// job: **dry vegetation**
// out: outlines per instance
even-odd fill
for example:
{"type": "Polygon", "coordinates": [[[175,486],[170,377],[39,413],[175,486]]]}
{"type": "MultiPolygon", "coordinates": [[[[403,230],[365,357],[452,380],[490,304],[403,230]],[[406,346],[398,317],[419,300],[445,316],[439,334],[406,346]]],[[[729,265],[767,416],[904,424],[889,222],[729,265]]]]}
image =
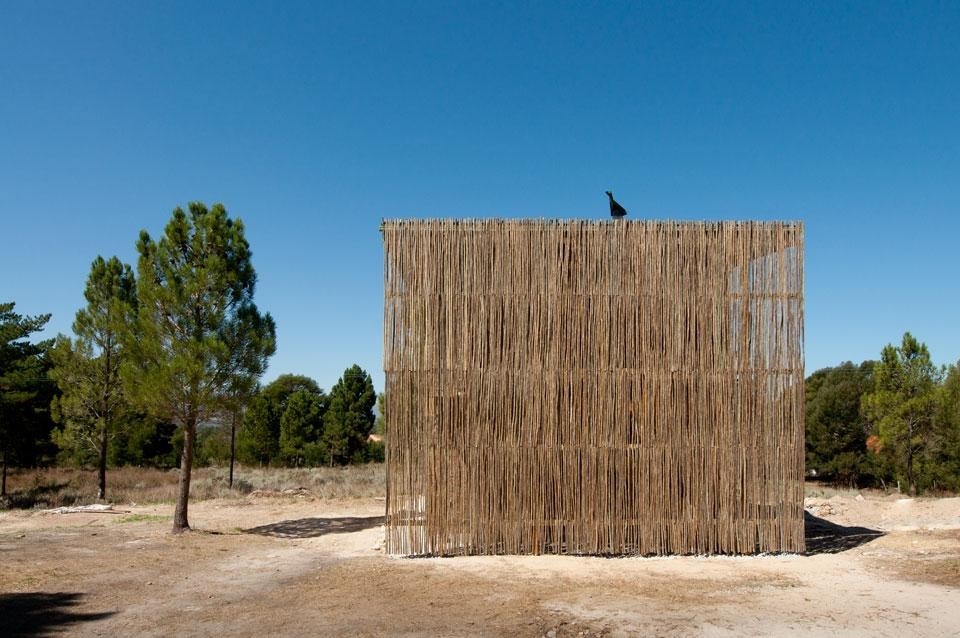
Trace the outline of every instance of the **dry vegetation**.
{"type": "MultiPolygon", "coordinates": [[[[235,467],[234,486],[228,488],[228,469],[215,467],[194,469],[191,487],[191,500],[198,501],[219,498],[243,497],[255,491],[274,493],[301,488],[302,493],[326,499],[358,498],[382,496],[385,490],[385,472],[382,464],[370,464],[361,466],[292,469],[235,467]]],[[[96,471],[65,468],[44,469],[14,469],[8,476],[9,507],[24,509],[43,509],[96,502],[96,471]]],[[[176,497],[178,470],[126,467],[107,471],[107,500],[112,503],[129,504],[172,503],[176,497]]]]}
{"type": "Polygon", "coordinates": [[[895,558],[886,563],[888,571],[900,578],[921,583],[930,583],[960,590],[960,529],[920,531],[914,543],[923,546],[922,550],[909,556],[895,558]]]}

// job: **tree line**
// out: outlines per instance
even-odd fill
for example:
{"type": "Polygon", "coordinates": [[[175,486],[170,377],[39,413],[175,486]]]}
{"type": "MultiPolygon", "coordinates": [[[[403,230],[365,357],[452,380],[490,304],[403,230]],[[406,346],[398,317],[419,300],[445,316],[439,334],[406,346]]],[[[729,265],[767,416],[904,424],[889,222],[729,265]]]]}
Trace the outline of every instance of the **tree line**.
{"type": "Polygon", "coordinates": [[[346,370],[328,394],[323,391],[312,378],[286,373],[264,387],[250,403],[237,442],[237,458],[245,464],[299,466],[331,465],[384,460],[382,443],[369,441],[375,422],[373,411],[376,397],[370,375],[356,365],[346,370]]]}
{"type": "MultiPolygon", "coordinates": [[[[253,301],[256,278],[242,220],[231,218],[223,206],[194,203],[174,211],[158,240],[142,230],[136,244],[138,259],[136,270],[114,257],[93,259],[84,294],[86,305],[76,313],[71,335],[35,342],[30,336],[43,330],[51,315],[18,315],[13,302],[0,303],[0,495],[5,495],[8,465],[33,466],[59,462],[96,466],[100,498],[106,498],[106,468],[126,464],[180,467],[180,483],[174,530],[188,529],[187,508],[191,470],[195,463],[238,461],[265,466],[317,466],[383,460],[383,444],[368,437],[375,428],[383,432],[382,396],[375,395],[370,375],[356,365],[347,369],[328,394],[307,376],[287,374],[262,387],[259,381],[276,346],[276,326],[269,313],[261,313],[253,301]],[[380,404],[379,423],[374,420],[374,404],[380,404]]],[[[911,494],[928,490],[960,491],[960,363],[938,369],[925,345],[906,332],[899,346],[886,345],[879,360],[820,369],[806,379],[806,460],[809,475],[843,484],[886,487],[902,483],[911,494]]]]}
{"type": "Polygon", "coordinates": [[[0,462],[2,466],[2,496],[6,495],[7,467],[70,462],[97,466],[99,498],[105,498],[107,466],[129,463],[168,466],[179,462],[180,480],[173,530],[187,530],[190,477],[195,461],[212,458],[221,433],[229,431],[231,453],[236,434],[241,458],[250,462],[278,464],[344,464],[378,457],[366,442],[374,423],[373,406],[376,400],[370,376],[357,366],[349,368],[327,396],[310,378],[287,375],[262,388],[259,381],[276,346],[276,326],[270,314],[260,312],[253,300],[256,278],[242,220],[231,218],[221,204],[208,207],[196,201],[185,210],[177,207],[157,240],[142,230],[136,244],[138,259],[136,271],[116,257],[93,259],[84,294],[86,305],[76,313],[71,336],[59,335],[54,340],[34,341],[30,336],[44,328],[51,315],[25,316],[17,313],[13,302],[0,303],[0,462]]]}
{"type": "Polygon", "coordinates": [[[884,346],[879,361],[849,362],[815,371],[805,381],[806,430],[806,467],[809,475],[837,483],[853,486],[899,487],[913,495],[926,491],[960,491],[960,363],[944,367],[934,366],[927,346],[908,332],[904,334],[900,344],[884,346]]]}

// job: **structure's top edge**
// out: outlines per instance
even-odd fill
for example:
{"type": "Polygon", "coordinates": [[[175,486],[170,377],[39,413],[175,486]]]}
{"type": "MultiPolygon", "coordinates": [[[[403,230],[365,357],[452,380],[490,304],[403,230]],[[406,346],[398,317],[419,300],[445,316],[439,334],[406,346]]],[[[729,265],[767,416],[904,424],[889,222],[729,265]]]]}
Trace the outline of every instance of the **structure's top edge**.
{"type": "Polygon", "coordinates": [[[803,221],[799,220],[686,220],[652,219],[619,220],[605,219],[574,219],[524,218],[519,219],[501,218],[412,218],[408,219],[381,219],[381,230],[390,227],[434,225],[440,224],[453,227],[502,226],[562,226],[577,225],[591,227],[605,227],[628,225],[633,226],[648,225],[707,227],[732,226],[762,226],[773,225],[803,228],[803,221]]]}

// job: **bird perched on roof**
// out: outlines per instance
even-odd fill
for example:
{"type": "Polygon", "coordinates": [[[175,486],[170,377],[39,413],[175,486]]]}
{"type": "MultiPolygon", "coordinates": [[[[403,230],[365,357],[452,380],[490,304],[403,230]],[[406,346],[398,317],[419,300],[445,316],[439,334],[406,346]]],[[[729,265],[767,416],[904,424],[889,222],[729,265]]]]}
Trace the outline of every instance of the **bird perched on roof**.
{"type": "Polygon", "coordinates": [[[609,199],[610,213],[614,219],[620,219],[627,215],[627,211],[624,207],[614,200],[612,193],[609,191],[605,191],[605,192],[609,199]]]}

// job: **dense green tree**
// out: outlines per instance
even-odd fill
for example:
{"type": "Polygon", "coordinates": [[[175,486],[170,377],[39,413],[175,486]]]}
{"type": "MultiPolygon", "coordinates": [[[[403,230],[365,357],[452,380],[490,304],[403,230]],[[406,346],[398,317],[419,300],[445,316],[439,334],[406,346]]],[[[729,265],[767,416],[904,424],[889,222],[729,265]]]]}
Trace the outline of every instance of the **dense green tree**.
{"type": "Polygon", "coordinates": [[[256,278],[242,221],[231,219],[220,203],[211,208],[191,202],[188,213],[177,207],[158,242],[142,230],[137,246],[139,254],[137,283],[138,313],[127,343],[132,351],[123,368],[124,385],[137,404],[156,417],[173,421],[183,432],[180,478],[173,527],[174,533],[188,529],[188,502],[197,424],[214,420],[226,410],[237,386],[260,377],[275,349],[275,325],[269,314],[261,315],[253,301],[256,278]]]}
{"type": "Polygon", "coordinates": [[[284,374],[257,392],[249,402],[238,436],[238,457],[242,462],[263,465],[280,460],[280,435],[281,419],[286,409],[289,398],[296,392],[303,391],[316,395],[326,406],[326,396],[316,382],[308,376],[289,374],[284,374]]]}
{"type": "Polygon", "coordinates": [[[928,482],[934,488],[960,491],[960,361],[948,368],[945,379],[939,392],[939,399],[930,443],[924,463],[928,482]]]}
{"type": "Polygon", "coordinates": [[[270,403],[262,394],[257,394],[250,401],[244,414],[241,426],[237,438],[237,453],[239,460],[243,463],[251,464],[268,465],[279,456],[279,419],[274,419],[274,412],[270,403]],[[277,424],[276,436],[274,436],[273,423],[277,424]]]}
{"type": "Polygon", "coordinates": [[[296,466],[316,463],[324,454],[322,438],[324,425],[323,421],[326,408],[323,396],[299,389],[290,396],[285,410],[281,418],[280,439],[280,452],[287,463],[296,466]]]}
{"type": "Polygon", "coordinates": [[[322,395],[323,391],[314,379],[304,375],[288,374],[283,374],[263,388],[262,394],[285,411],[286,403],[294,393],[302,391],[317,395],[322,395]]]}
{"type": "Polygon", "coordinates": [[[24,461],[24,448],[30,448],[37,438],[31,422],[32,404],[45,387],[48,364],[45,356],[50,344],[49,340],[31,344],[29,338],[32,333],[42,330],[51,315],[24,316],[14,312],[15,302],[0,303],[0,463],[2,467],[2,478],[0,482],[0,496],[6,496],[7,464],[15,460],[24,461]]]}
{"type": "Polygon", "coordinates": [[[364,460],[368,437],[372,430],[374,423],[373,407],[376,399],[371,376],[356,364],[346,370],[330,393],[329,407],[324,420],[324,431],[323,440],[326,447],[330,464],[364,460]]]}
{"type": "Polygon", "coordinates": [[[385,461],[386,457],[386,449],[384,441],[369,441],[364,454],[364,461],[381,463],[385,461]]]}
{"type": "Polygon", "coordinates": [[[99,256],[92,263],[84,294],[88,305],[77,312],[73,327],[76,340],[60,335],[50,354],[54,366],[50,373],[62,394],[53,400],[52,410],[55,420],[64,426],[55,439],[61,448],[74,453],[90,451],[96,459],[98,471],[98,499],[106,499],[106,474],[109,444],[116,436],[121,426],[129,425],[130,419],[125,417],[129,405],[120,383],[120,370],[124,355],[119,338],[136,311],[136,287],[132,269],[115,257],[105,260],[99,256]]]}
{"type": "Polygon", "coordinates": [[[932,362],[927,346],[906,332],[899,347],[888,344],[881,353],[881,359],[874,368],[872,391],[862,398],[862,407],[864,414],[873,426],[886,452],[890,455],[899,473],[905,475],[910,495],[918,493],[914,462],[924,455],[930,442],[935,413],[938,406],[938,385],[943,375],[932,362]]]}
{"type": "Polygon", "coordinates": [[[808,469],[815,470],[818,477],[852,485],[864,482],[873,474],[871,457],[865,445],[870,426],[861,413],[861,401],[864,394],[872,389],[873,361],[866,361],[858,366],[848,361],[838,366],[818,370],[808,377],[805,384],[806,404],[806,463],[808,469]]]}

